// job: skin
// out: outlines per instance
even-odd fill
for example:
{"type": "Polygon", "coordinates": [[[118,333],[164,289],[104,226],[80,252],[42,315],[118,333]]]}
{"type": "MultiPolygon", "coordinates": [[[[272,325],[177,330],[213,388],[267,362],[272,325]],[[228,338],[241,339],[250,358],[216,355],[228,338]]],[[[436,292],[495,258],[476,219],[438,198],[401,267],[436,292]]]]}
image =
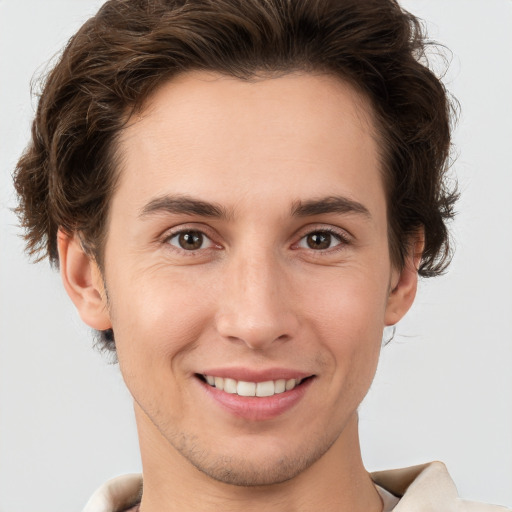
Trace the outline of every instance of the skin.
{"type": "Polygon", "coordinates": [[[385,196],[372,113],[365,99],[341,80],[326,75],[294,74],[250,82],[203,72],[190,72],[173,79],[154,93],[143,110],[122,133],[118,148],[122,159],[119,183],[111,202],[103,275],[74,235],[58,234],[63,283],[85,322],[96,329],[114,328],[121,372],[134,400],[144,473],[143,512],[200,510],[381,511],[382,503],[362,464],[357,429],[357,410],[375,375],[384,327],[398,322],[409,308],[416,292],[417,262],[411,253],[404,269],[396,269],[389,257],[385,196]],[[251,372],[279,368],[311,376],[299,401],[271,419],[235,415],[210,396],[198,374],[234,367],[251,372]],[[195,250],[180,244],[186,234],[204,237],[195,250]],[[198,209],[197,201],[215,205],[214,209],[198,209]],[[331,208],[311,207],[330,202],[331,208]]]}

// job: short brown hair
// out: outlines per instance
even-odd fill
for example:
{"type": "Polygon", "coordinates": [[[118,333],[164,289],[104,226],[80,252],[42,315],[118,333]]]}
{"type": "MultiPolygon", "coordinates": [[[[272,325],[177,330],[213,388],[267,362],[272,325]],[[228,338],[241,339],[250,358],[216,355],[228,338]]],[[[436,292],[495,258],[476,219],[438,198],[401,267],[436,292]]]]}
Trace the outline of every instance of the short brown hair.
{"type": "Polygon", "coordinates": [[[449,263],[450,251],[446,221],[452,218],[456,192],[446,179],[450,149],[452,103],[441,82],[426,64],[425,51],[429,44],[419,20],[401,8],[395,0],[109,0],[70,40],[59,61],[46,78],[32,129],[32,139],[15,170],[15,184],[19,197],[18,212],[26,232],[27,250],[32,256],[49,259],[58,264],[57,231],[78,232],[101,267],[109,204],[116,182],[116,139],[129,117],[157,86],[179,73],[189,70],[209,70],[244,79],[251,79],[263,75],[299,71],[325,72],[345,80],[366,96],[372,105],[382,145],[382,163],[387,191],[390,252],[394,265],[403,266],[411,233],[424,229],[425,243],[419,274],[426,277],[440,274],[449,263]]]}

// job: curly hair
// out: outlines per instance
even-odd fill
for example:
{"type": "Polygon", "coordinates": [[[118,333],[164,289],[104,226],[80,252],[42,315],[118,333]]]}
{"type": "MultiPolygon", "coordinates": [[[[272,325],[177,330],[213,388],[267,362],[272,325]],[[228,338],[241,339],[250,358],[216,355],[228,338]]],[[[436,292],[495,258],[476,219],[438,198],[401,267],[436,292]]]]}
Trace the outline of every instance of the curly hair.
{"type": "Polygon", "coordinates": [[[418,274],[427,278],[442,273],[449,263],[451,254],[447,223],[454,215],[454,204],[459,194],[448,179],[451,131],[456,109],[441,81],[428,66],[427,51],[430,45],[420,20],[401,8],[396,0],[109,0],[69,41],[58,62],[45,79],[32,129],[31,141],[18,163],[13,177],[19,198],[18,214],[25,232],[28,253],[37,260],[47,257],[58,266],[57,229],[80,234],[86,248],[102,268],[109,205],[117,179],[116,142],[127,121],[157,87],[179,73],[194,70],[208,70],[245,80],[293,71],[324,72],[342,79],[363,94],[372,106],[381,142],[382,164],[387,197],[390,253],[394,265],[403,266],[412,234],[424,229],[424,248],[418,274]]]}

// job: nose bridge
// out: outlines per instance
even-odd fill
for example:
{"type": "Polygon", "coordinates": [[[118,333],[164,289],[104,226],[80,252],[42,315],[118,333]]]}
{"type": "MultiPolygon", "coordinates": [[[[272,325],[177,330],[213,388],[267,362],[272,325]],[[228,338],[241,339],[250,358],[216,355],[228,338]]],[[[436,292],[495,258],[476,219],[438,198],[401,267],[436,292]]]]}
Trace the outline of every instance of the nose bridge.
{"type": "Polygon", "coordinates": [[[290,307],[290,303],[287,291],[286,274],[278,257],[269,247],[261,247],[257,249],[246,247],[235,252],[230,259],[226,278],[218,304],[217,327],[220,334],[226,338],[240,340],[253,349],[261,349],[278,340],[285,340],[293,336],[296,325],[296,318],[290,307]]]}

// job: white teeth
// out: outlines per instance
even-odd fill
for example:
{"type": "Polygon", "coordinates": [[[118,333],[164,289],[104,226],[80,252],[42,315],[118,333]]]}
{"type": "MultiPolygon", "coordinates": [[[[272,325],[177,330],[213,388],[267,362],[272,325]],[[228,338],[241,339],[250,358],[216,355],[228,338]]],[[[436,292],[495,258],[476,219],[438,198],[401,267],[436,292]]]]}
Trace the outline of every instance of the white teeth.
{"type": "Polygon", "coordinates": [[[240,381],[230,378],[215,377],[208,375],[204,375],[206,382],[211,386],[230,394],[236,394],[247,397],[266,397],[292,390],[301,383],[303,379],[279,379],[274,381],[254,382],[240,381]]]}
{"type": "Polygon", "coordinates": [[[240,396],[244,396],[248,397],[255,396],[256,394],[256,383],[252,382],[238,381],[237,388],[237,394],[240,396]]]}
{"type": "Polygon", "coordinates": [[[229,378],[225,378],[224,381],[224,391],[231,394],[236,394],[237,392],[237,381],[233,379],[229,378]]]}
{"type": "Polygon", "coordinates": [[[286,381],[285,386],[286,391],[290,390],[294,388],[296,384],[296,380],[294,379],[290,379],[286,381]]]}
{"type": "Polygon", "coordinates": [[[274,382],[274,391],[276,394],[283,393],[286,389],[286,380],[284,379],[280,379],[274,382]]]}
{"type": "Polygon", "coordinates": [[[215,387],[221,390],[225,389],[224,388],[224,379],[220,377],[215,377],[214,379],[215,387]]]}
{"type": "Polygon", "coordinates": [[[264,381],[266,382],[261,382],[257,383],[256,388],[256,396],[261,397],[269,396],[273,396],[275,392],[275,388],[274,383],[273,381],[264,381]]]}

